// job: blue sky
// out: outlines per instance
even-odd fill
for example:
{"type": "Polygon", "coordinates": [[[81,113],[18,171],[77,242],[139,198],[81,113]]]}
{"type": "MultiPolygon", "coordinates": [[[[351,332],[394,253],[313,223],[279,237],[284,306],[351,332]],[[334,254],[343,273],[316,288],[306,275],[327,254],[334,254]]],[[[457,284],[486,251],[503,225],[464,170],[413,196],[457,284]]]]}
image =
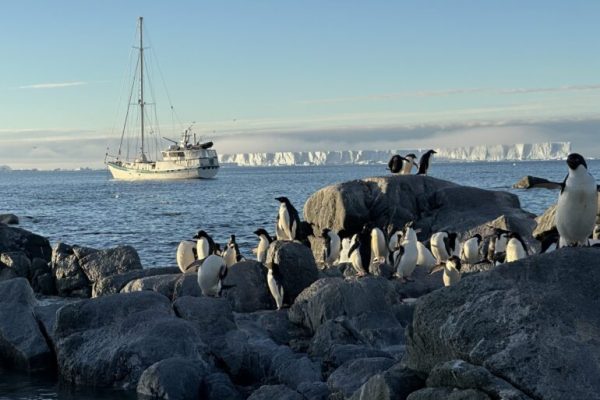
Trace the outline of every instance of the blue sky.
{"type": "MultiPolygon", "coordinates": [[[[600,1],[249,1],[52,1],[4,1],[0,18],[0,163],[18,167],[50,167],[101,166],[106,145],[115,146],[124,109],[124,84],[138,16],[144,16],[146,32],[174,106],[183,125],[196,120],[196,131],[214,140],[220,153],[251,151],[436,147],[559,140],[571,140],[575,149],[589,156],[600,156],[600,145],[595,144],[600,121],[600,1]]],[[[153,76],[162,135],[176,137],[169,108],[159,73],[153,76]]]]}

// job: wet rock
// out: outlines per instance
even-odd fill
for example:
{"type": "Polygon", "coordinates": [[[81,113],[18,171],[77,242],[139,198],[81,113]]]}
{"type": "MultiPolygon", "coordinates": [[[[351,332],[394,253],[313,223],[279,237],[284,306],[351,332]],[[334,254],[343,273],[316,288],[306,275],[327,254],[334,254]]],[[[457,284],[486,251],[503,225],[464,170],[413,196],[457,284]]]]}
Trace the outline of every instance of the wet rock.
{"type": "Polygon", "coordinates": [[[77,247],[68,245],[63,243],[58,243],[52,248],[51,268],[59,296],[89,297],[91,294],[91,284],[81,267],[76,252],[77,247]]]}
{"type": "MultiPolygon", "coordinates": [[[[406,399],[409,394],[423,387],[425,382],[412,371],[408,370],[401,363],[397,363],[386,371],[374,375],[356,391],[353,394],[349,400],[368,400],[372,399],[387,400],[406,399]]],[[[443,396],[438,399],[443,399],[443,396]]]]}
{"type": "Polygon", "coordinates": [[[220,345],[220,340],[227,332],[236,328],[232,311],[231,305],[226,299],[209,297],[195,297],[185,296],[175,300],[173,305],[176,315],[192,323],[196,326],[200,336],[204,342],[210,345],[220,345]]]}
{"type": "Polygon", "coordinates": [[[535,177],[527,175],[520,180],[511,187],[521,189],[541,188],[550,189],[560,189],[561,185],[560,183],[550,181],[544,178],[535,177]]]}
{"type": "Polygon", "coordinates": [[[278,265],[282,280],[282,284],[284,291],[284,304],[290,305],[300,293],[318,279],[318,270],[314,258],[310,249],[306,246],[297,242],[287,241],[275,241],[270,245],[266,262],[266,266],[278,265]]]}
{"type": "Polygon", "coordinates": [[[41,258],[49,262],[52,254],[52,250],[49,243],[48,239],[23,229],[0,224],[0,253],[15,252],[22,252],[31,260],[35,258],[41,258]]]}
{"type": "Polygon", "coordinates": [[[162,360],[150,366],[142,373],[137,386],[137,393],[144,398],[161,399],[196,400],[200,398],[200,392],[202,387],[203,379],[210,371],[210,367],[206,362],[197,360],[193,361],[188,359],[174,357],[162,360]]]}
{"type": "Polygon", "coordinates": [[[150,276],[175,274],[179,272],[178,268],[174,267],[166,267],[162,268],[150,268],[139,270],[135,270],[102,278],[95,282],[93,286],[92,297],[97,297],[105,295],[118,293],[130,282],[134,280],[150,276]]]}
{"type": "Polygon", "coordinates": [[[269,291],[266,277],[267,273],[266,269],[262,264],[255,261],[245,261],[234,264],[228,271],[228,273],[224,281],[224,289],[222,295],[229,300],[235,312],[252,312],[260,310],[271,309],[275,308],[275,303],[269,291]]]}
{"type": "Polygon", "coordinates": [[[174,294],[175,286],[176,281],[180,278],[180,273],[175,274],[163,275],[157,275],[149,276],[133,280],[128,283],[121,289],[121,293],[127,293],[139,291],[152,291],[160,293],[171,300],[174,294]]]}
{"type": "Polygon", "coordinates": [[[595,248],[564,248],[549,254],[532,256],[517,262],[501,265],[491,271],[467,276],[456,286],[440,289],[418,300],[412,324],[407,331],[407,355],[404,360],[409,368],[428,375],[436,365],[460,358],[473,365],[480,366],[533,398],[556,399],[573,398],[600,399],[600,382],[597,378],[600,374],[600,344],[595,333],[600,331],[600,299],[597,288],[600,284],[600,250],[595,248]]]}
{"type": "Polygon", "coordinates": [[[219,400],[223,399],[232,400],[241,400],[242,396],[232,383],[228,375],[224,373],[218,372],[205,376],[201,391],[201,399],[212,400],[219,400]]]}
{"type": "Polygon", "coordinates": [[[0,214],[0,224],[13,225],[17,225],[19,224],[19,220],[17,216],[13,214],[0,214]]]}
{"type": "Polygon", "coordinates": [[[56,338],[56,351],[61,379],[72,384],[102,387],[116,387],[134,390],[142,373],[154,363],[168,358],[177,357],[201,364],[206,358],[206,347],[193,324],[175,316],[169,300],[164,296],[155,292],[145,291],[141,292],[117,294],[84,300],[64,306],[58,310],[54,334],[56,338]]]}
{"type": "Polygon", "coordinates": [[[271,400],[275,399],[282,400],[304,400],[304,397],[297,392],[284,385],[267,385],[261,387],[253,393],[247,400],[271,400]]]}
{"type": "Polygon", "coordinates": [[[394,360],[387,358],[363,358],[350,361],[344,364],[333,372],[328,379],[327,382],[331,392],[341,392],[345,398],[349,397],[367,381],[372,376],[388,369],[394,364],[394,360]]]}
{"type": "Polygon", "coordinates": [[[16,278],[6,281],[0,282],[0,365],[7,369],[31,372],[53,369],[54,364],[52,354],[34,316],[34,308],[37,302],[32,289],[25,278],[16,278]]]}
{"type": "Polygon", "coordinates": [[[142,266],[137,252],[132,246],[119,246],[114,248],[95,251],[85,255],[81,254],[79,258],[79,264],[90,282],[96,282],[101,279],[111,275],[120,274],[134,270],[142,270],[142,266]]]}

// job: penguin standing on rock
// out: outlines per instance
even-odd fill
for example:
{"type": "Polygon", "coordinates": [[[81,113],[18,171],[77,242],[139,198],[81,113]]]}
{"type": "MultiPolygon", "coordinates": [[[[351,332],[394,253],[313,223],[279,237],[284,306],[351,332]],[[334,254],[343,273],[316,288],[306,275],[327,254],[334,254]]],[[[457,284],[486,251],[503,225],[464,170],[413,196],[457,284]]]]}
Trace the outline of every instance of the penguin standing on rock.
{"type": "Polygon", "coordinates": [[[470,238],[463,243],[462,250],[460,258],[464,261],[469,264],[474,264],[480,261],[480,248],[482,240],[482,236],[480,234],[476,234],[470,238]]]}
{"type": "Polygon", "coordinates": [[[431,252],[441,266],[447,259],[453,255],[456,247],[457,237],[457,233],[452,233],[441,231],[433,234],[430,239],[431,247],[431,252]]]}
{"type": "Polygon", "coordinates": [[[323,258],[324,264],[328,267],[332,266],[336,262],[340,256],[340,245],[341,247],[340,237],[333,231],[325,227],[322,232],[322,237],[325,241],[325,248],[323,254],[323,258]]]}
{"type": "Polygon", "coordinates": [[[228,268],[235,264],[243,259],[240,253],[239,248],[236,242],[235,235],[231,235],[228,243],[225,250],[222,255],[226,262],[228,268]]]}
{"type": "Polygon", "coordinates": [[[277,309],[278,311],[283,307],[284,291],[282,283],[282,277],[279,268],[279,264],[273,264],[268,267],[267,279],[268,285],[270,292],[276,303],[277,309]]]}
{"type": "Polygon", "coordinates": [[[296,240],[296,234],[300,224],[299,214],[287,197],[277,197],[276,199],[281,203],[280,206],[277,219],[277,236],[278,240],[296,240]],[[279,237],[281,233],[282,237],[279,237]]]}
{"type": "Polygon", "coordinates": [[[418,170],[417,175],[427,175],[428,170],[430,165],[430,160],[432,155],[438,153],[434,150],[429,150],[421,156],[419,163],[419,167],[418,170]]]}
{"type": "Polygon", "coordinates": [[[353,241],[353,237],[347,237],[347,232],[343,229],[338,232],[338,236],[340,237],[341,241],[341,246],[339,258],[338,263],[351,263],[349,252],[354,243],[353,241]]]}
{"type": "Polygon", "coordinates": [[[387,242],[384,234],[382,230],[376,227],[371,230],[371,252],[373,261],[379,264],[386,262],[388,255],[389,251],[387,242]]]}
{"type": "Polygon", "coordinates": [[[461,278],[461,274],[460,270],[461,268],[461,262],[458,256],[451,256],[446,262],[444,267],[443,278],[443,282],[445,286],[451,286],[459,282],[461,278]]]}
{"type": "Polygon", "coordinates": [[[494,229],[493,253],[491,261],[497,265],[505,262],[506,256],[506,248],[509,238],[509,233],[511,232],[498,228],[494,229]]]}
{"type": "Polygon", "coordinates": [[[222,289],[222,281],[227,274],[227,266],[224,259],[222,257],[212,254],[205,259],[200,266],[198,272],[198,281],[202,294],[205,296],[219,297],[222,289]]]}
{"type": "Polygon", "coordinates": [[[200,262],[212,254],[215,254],[217,247],[211,236],[207,234],[204,230],[201,230],[192,238],[197,239],[197,258],[200,262]]]}
{"type": "Polygon", "coordinates": [[[266,261],[268,249],[270,244],[273,240],[266,230],[262,228],[255,230],[253,233],[259,237],[259,244],[256,250],[257,257],[257,261],[264,264],[266,261]]]}
{"type": "Polygon", "coordinates": [[[180,242],[177,249],[176,258],[178,266],[181,271],[185,273],[190,266],[196,259],[196,242],[189,240],[185,240],[180,242]]]}
{"type": "Polygon", "coordinates": [[[561,186],[556,212],[555,221],[562,242],[569,246],[583,246],[588,244],[588,238],[593,234],[598,208],[598,196],[597,185],[594,178],[589,174],[586,162],[580,154],[572,153],[568,157],[566,162],[568,166],[568,174],[561,186]]]}
{"type": "Polygon", "coordinates": [[[413,222],[411,221],[405,224],[403,232],[403,240],[401,244],[403,251],[402,256],[396,266],[396,276],[401,279],[401,282],[412,281],[411,276],[416,267],[418,259],[418,241],[415,230],[413,228],[413,222]]]}
{"type": "Polygon", "coordinates": [[[405,158],[397,154],[393,156],[392,156],[388,163],[388,168],[392,173],[396,174],[401,172],[403,167],[403,163],[405,159],[405,158]]]}
{"type": "Polygon", "coordinates": [[[419,166],[415,161],[417,157],[414,153],[409,153],[404,157],[404,161],[402,165],[401,175],[410,175],[412,171],[412,167],[415,166],[418,170],[419,166]]]}
{"type": "Polygon", "coordinates": [[[527,248],[524,241],[520,235],[516,232],[511,232],[508,236],[509,239],[506,246],[506,257],[505,262],[512,262],[527,257],[528,253],[527,248]]]}
{"type": "Polygon", "coordinates": [[[348,252],[349,258],[352,266],[356,272],[359,277],[362,277],[368,274],[364,266],[361,254],[361,250],[362,244],[358,234],[355,234],[351,240],[353,243],[348,252]]]}

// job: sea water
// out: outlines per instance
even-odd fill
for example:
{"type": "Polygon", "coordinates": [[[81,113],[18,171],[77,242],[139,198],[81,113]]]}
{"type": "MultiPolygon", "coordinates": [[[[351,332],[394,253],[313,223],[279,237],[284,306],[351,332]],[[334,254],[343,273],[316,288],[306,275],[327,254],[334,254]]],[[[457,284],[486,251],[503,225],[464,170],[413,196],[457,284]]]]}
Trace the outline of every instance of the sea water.
{"type": "MultiPolygon", "coordinates": [[[[248,256],[258,241],[251,232],[262,226],[273,233],[279,203],[274,198],[287,195],[300,212],[307,198],[317,190],[328,185],[355,179],[389,174],[383,165],[360,166],[287,167],[253,168],[223,167],[216,179],[205,181],[196,180],[167,182],[124,182],[111,180],[107,171],[13,171],[0,173],[0,213],[13,213],[19,216],[21,227],[49,238],[52,245],[59,241],[97,248],[104,248],[128,244],[138,249],[144,267],[175,266],[175,252],[180,240],[191,238],[198,229],[205,229],[219,242],[225,243],[230,234],[235,234],[242,252],[248,256]]],[[[460,184],[495,190],[505,190],[517,195],[525,209],[538,215],[557,200],[557,190],[536,189],[528,190],[511,189],[512,185],[527,174],[561,182],[566,174],[566,164],[560,160],[543,162],[453,163],[436,163],[431,166],[430,175],[460,184]]],[[[59,385],[54,379],[0,372],[0,400],[9,399],[33,400],[86,398],[91,400],[136,398],[130,394],[71,388],[59,385]]],[[[600,178],[600,161],[590,161],[589,166],[592,174],[600,178]]]]}

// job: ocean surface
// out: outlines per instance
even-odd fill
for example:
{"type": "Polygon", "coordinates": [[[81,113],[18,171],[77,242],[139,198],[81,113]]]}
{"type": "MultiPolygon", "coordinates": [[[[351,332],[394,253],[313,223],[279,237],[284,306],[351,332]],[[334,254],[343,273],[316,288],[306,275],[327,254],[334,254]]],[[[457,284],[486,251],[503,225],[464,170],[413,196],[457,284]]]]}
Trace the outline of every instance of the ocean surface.
{"type": "MultiPolygon", "coordinates": [[[[305,202],[313,192],[328,185],[360,178],[387,175],[383,165],[348,166],[288,167],[222,167],[216,179],[161,182],[125,182],[112,180],[107,171],[13,171],[0,173],[0,213],[13,213],[20,217],[20,226],[49,238],[52,245],[58,241],[96,248],[105,248],[121,245],[131,245],[138,250],[144,267],[176,266],[175,256],[178,243],[182,240],[191,238],[200,229],[207,231],[219,243],[226,243],[230,234],[235,234],[242,253],[249,257],[258,240],[252,232],[261,226],[273,234],[279,204],[274,197],[287,196],[301,213],[305,202]]],[[[523,208],[538,215],[556,201],[558,192],[545,189],[523,190],[511,189],[512,185],[526,174],[561,182],[566,174],[566,163],[559,161],[544,162],[446,163],[432,164],[430,176],[480,188],[509,191],[519,196],[523,208]]],[[[590,161],[590,171],[600,177],[600,161],[590,161]]]]}
{"type": "MultiPolygon", "coordinates": [[[[387,175],[383,165],[362,166],[284,167],[256,168],[222,167],[217,179],[205,181],[145,182],[123,182],[111,180],[107,171],[13,171],[0,173],[0,213],[13,213],[19,216],[23,228],[48,237],[52,245],[59,241],[97,248],[104,248],[127,244],[138,249],[144,267],[176,266],[175,255],[179,241],[190,238],[200,229],[206,230],[220,243],[226,242],[230,234],[236,234],[242,252],[249,257],[257,241],[252,232],[261,226],[273,233],[279,203],[273,198],[286,195],[301,213],[306,199],[317,190],[327,185],[360,178],[387,175]]],[[[527,174],[561,182],[566,174],[566,164],[561,161],[511,163],[437,163],[432,165],[429,175],[458,183],[488,189],[509,191],[519,196],[522,207],[538,215],[557,200],[557,191],[544,189],[522,190],[511,189],[512,185],[527,174]]],[[[64,387],[47,378],[4,373],[0,370],[0,399],[89,399],[93,400],[136,398],[126,394],[64,387]]],[[[600,177],[600,161],[589,161],[591,174],[600,177]]]]}

